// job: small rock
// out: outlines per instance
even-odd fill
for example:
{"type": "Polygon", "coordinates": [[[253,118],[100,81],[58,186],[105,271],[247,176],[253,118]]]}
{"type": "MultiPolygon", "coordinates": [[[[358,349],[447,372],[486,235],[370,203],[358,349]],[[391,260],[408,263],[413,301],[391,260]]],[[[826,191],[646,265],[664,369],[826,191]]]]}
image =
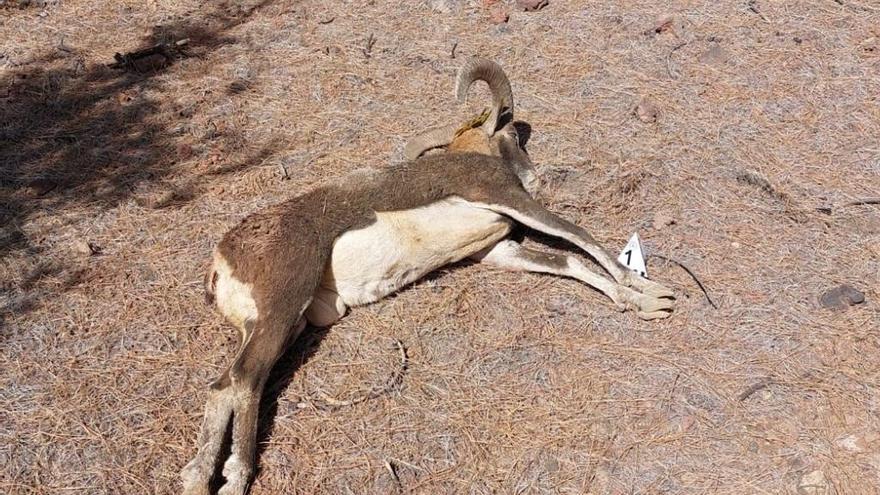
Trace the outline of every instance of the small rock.
{"type": "Polygon", "coordinates": [[[658,114],[657,108],[652,101],[646,98],[643,98],[636,107],[635,112],[637,116],[642,122],[649,123],[656,122],[658,114]]]}
{"type": "Polygon", "coordinates": [[[731,247],[734,249],[739,249],[741,246],[741,244],[735,241],[731,243],[731,247]]]}
{"type": "Polygon", "coordinates": [[[863,452],[866,446],[864,440],[858,436],[854,434],[850,434],[837,440],[836,443],[839,447],[850,452],[857,453],[863,452]]]}
{"type": "Polygon", "coordinates": [[[250,86],[250,81],[243,79],[239,79],[230,83],[229,87],[229,91],[233,94],[237,94],[246,91],[250,86]]]}
{"type": "Polygon", "coordinates": [[[509,19],[509,14],[500,6],[496,6],[491,8],[489,14],[489,19],[491,23],[496,24],[502,24],[506,23],[509,19]]]}
{"type": "Polygon", "coordinates": [[[700,55],[699,60],[702,63],[710,65],[719,65],[725,63],[729,58],[729,53],[717,44],[713,44],[713,46],[707,51],[700,55]]]}
{"type": "Polygon", "coordinates": [[[457,6],[453,0],[432,0],[431,5],[434,10],[441,13],[448,14],[452,12],[457,6]]]}
{"type": "Polygon", "coordinates": [[[653,221],[653,228],[656,230],[660,230],[665,227],[676,223],[675,220],[669,212],[661,210],[655,213],[653,221]]]}
{"type": "Polygon", "coordinates": [[[819,301],[821,306],[827,309],[838,310],[843,310],[850,306],[865,303],[865,297],[862,292],[848,285],[842,285],[827,291],[821,295],[819,301]]]}
{"type": "Polygon", "coordinates": [[[549,4],[548,0],[516,0],[517,7],[525,11],[537,11],[543,8],[549,4]]]}
{"type": "Polygon", "coordinates": [[[874,431],[870,431],[863,434],[850,434],[840,438],[836,442],[837,445],[843,449],[853,453],[860,453],[872,450],[874,450],[872,446],[875,443],[880,439],[880,433],[874,431]]]}
{"type": "Polygon", "coordinates": [[[821,470],[815,470],[802,476],[797,487],[797,493],[800,495],[825,495],[829,493],[828,488],[828,482],[824,474],[821,470]]]}
{"type": "Polygon", "coordinates": [[[77,240],[73,242],[72,247],[75,251],[81,254],[90,256],[101,252],[101,248],[93,243],[82,240],[77,240]]]}

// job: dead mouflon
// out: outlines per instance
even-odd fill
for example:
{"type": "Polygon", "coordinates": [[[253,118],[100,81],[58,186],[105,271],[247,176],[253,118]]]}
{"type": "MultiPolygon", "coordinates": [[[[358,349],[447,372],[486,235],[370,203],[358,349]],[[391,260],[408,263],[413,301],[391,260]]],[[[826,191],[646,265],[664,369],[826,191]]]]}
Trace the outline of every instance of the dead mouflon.
{"type": "Polygon", "coordinates": [[[229,420],[233,420],[231,453],[222,468],[226,482],[220,494],[244,494],[253,473],[259,399],[271,367],[307,324],[328,326],[343,316],[349,307],[376,301],[442,266],[467,258],[503,269],[546,273],[573,278],[592,286],[610,298],[619,310],[633,309],[644,319],[666,318],[673,309],[673,292],[625,269],[583,229],[549,212],[532,197],[538,183],[532,164],[512,123],[514,105],[510,83],[501,68],[489,60],[474,58],[460,70],[455,84],[459,101],[463,101],[473,81],[484,80],[493,92],[493,106],[487,117],[463,126],[447,126],[431,130],[413,139],[406,147],[408,163],[378,171],[356,173],[341,181],[320,187],[251,215],[226,234],[214,252],[212,266],[206,278],[206,291],[223,315],[243,333],[242,346],[229,368],[212,384],[198,441],[198,453],[183,470],[184,494],[207,494],[229,420]],[[610,279],[591,271],[576,256],[551,254],[526,248],[507,238],[516,223],[568,241],[589,254],[611,275],[610,279]],[[427,149],[445,147],[447,152],[420,157],[427,149]]]}

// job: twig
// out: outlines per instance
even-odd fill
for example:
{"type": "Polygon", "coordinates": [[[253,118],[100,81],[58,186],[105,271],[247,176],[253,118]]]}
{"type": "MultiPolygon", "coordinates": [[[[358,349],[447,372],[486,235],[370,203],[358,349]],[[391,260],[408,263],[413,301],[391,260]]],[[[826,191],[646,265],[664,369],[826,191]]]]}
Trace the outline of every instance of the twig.
{"type": "Polygon", "coordinates": [[[744,170],[738,170],[736,174],[736,180],[740,182],[757,188],[774,199],[781,202],[788,217],[798,223],[804,223],[807,219],[804,211],[788,193],[781,189],[774,186],[765,175],[755,170],[748,169],[744,170]]]}
{"type": "Polygon", "coordinates": [[[866,205],[873,205],[880,204],[880,197],[869,197],[867,198],[862,198],[846,202],[833,207],[829,205],[828,206],[817,207],[816,210],[822,213],[828,214],[832,213],[833,209],[838,208],[842,208],[851,206],[866,205]]]}
{"type": "Polygon", "coordinates": [[[747,387],[738,397],[738,401],[743,402],[755,393],[765,388],[773,382],[770,378],[765,378],[747,387]]]}
{"type": "Polygon", "coordinates": [[[349,400],[339,400],[319,390],[316,394],[319,400],[309,399],[299,402],[295,407],[302,409],[312,407],[323,410],[340,408],[355,405],[380,396],[389,392],[401,384],[404,375],[408,368],[408,357],[406,349],[401,340],[396,340],[395,343],[399,353],[400,361],[400,365],[396,371],[388,378],[383,386],[375,388],[360,396],[349,400]]]}
{"type": "Polygon", "coordinates": [[[335,17],[330,17],[330,18],[319,20],[318,23],[324,25],[332,23],[335,19],[335,17]]]}
{"type": "Polygon", "coordinates": [[[371,32],[367,40],[365,48],[361,50],[366,58],[371,58],[371,50],[375,43],[375,36],[371,32]]]}
{"type": "Polygon", "coordinates": [[[869,198],[864,198],[847,202],[838,207],[844,207],[860,205],[869,205],[880,204],[880,197],[873,197],[869,198]]]}
{"type": "Polygon", "coordinates": [[[668,54],[666,58],[666,66],[668,75],[673,79],[677,79],[678,77],[673,71],[671,65],[671,58],[674,53],[681,48],[688,44],[686,41],[674,47],[668,54]]]}
{"type": "Polygon", "coordinates": [[[680,262],[674,259],[662,255],[652,254],[647,257],[650,258],[658,258],[676,264],[687,272],[698,285],[701,290],[704,294],[707,300],[712,307],[717,310],[718,307],[711,298],[707,290],[703,284],[698,278],[687,266],[680,262]]]}
{"type": "Polygon", "coordinates": [[[109,65],[110,68],[123,68],[131,66],[133,62],[146,57],[157,54],[161,55],[167,59],[172,59],[172,51],[180,51],[189,41],[189,39],[183,39],[170,44],[164,43],[160,43],[147,48],[124,54],[116,53],[114,55],[115,62],[109,65]]]}
{"type": "Polygon", "coordinates": [[[756,7],[757,0],[749,0],[748,3],[748,8],[754,13],[761,17],[761,19],[768,23],[772,23],[771,22],[762,12],[758,10],[757,5],[756,7]]]}
{"type": "Polygon", "coordinates": [[[66,46],[64,42],[64,36],[61,36],[59,42],[58,49],[66,53],[72,53],[75,51],[74,50],[66,46]]]}
{"type": "Polygon", "coordinates": [[[764,192],[779,199],[784,199],[777,190],[763,174],[754,170],[742,170],[737,171],[736,178],[739,182],[757,187],[764,192]]]}
{"type": "Polygon", "coordinates": [[[674,380],[669,393],[668,396],[668,400],[670,404],[672,402],[676,387],[680,377],[680,373],[677,373],[674,380]]]}
{"type": "Polygon", "coordinates": [[[454,59],[455,59],[456,54],[456,50],[459,43],[457,41],[453,43],[451,50],[451,58],[454,59]]]}

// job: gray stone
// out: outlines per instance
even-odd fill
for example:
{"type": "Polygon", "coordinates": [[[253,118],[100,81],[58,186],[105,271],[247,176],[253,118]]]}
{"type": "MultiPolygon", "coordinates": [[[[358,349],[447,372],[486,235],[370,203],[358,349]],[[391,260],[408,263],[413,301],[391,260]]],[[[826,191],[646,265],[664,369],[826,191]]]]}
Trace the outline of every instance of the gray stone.
{"type": "Polygon", "coordinates": [[[835,310],[843,310],[850,306],[865,303],[865,297],[862,292],[848,285],[845,284],[829,290],[821,295],[819,301],[822,307],[835,310]]]}

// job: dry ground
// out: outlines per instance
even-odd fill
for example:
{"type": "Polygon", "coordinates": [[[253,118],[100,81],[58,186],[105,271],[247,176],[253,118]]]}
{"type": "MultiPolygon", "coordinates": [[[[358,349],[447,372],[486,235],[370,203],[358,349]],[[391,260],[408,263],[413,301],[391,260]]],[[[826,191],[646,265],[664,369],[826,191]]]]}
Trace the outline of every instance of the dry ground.
{"type": "Polygon", "coordinates": [[[649,274],[681,293],[679,310],[667,321],[649,323],[615,312],[607,300],[573,281],[535,275],[500,273],[469,264],[450,268],[378,304],[354,310],[330,331],[305,337],[278,368],[266,404],[255,493],[719,493],[797,493],[802,478],[820,478],[815,493],[864,494],[880,491],[880,290],[880,212],[876,205],[837,206],[880,190],[880,6],[875,0],[555,1],[539,12],[519,13],[510,1],[497,4],[512,13],[508,24],[493,25],[483,2],[207,2],[62,0],[0,3],[0,441],[0,493],[175,493],[178,471],[193,453],[207,385],[232,358],[238,336],[202,302],[201,278],[213,243],[248,212],[363,166],[394,166],[407,138],[421,129],[462,119],[481,106],[455,107],[450,96],[454,71],[468,54],[499,60],[512,78],[520,118],[534,129],[528,147],[546,182],[543,201],[618,251],[633,231],[640,231],[648,252],[681,260],[701,278],[720,308],[714,310],[681,267],[653,258],[649,274]],[[165,63],[155,57],[126,71],[106,68],[114,54],[183,38],[191,39],[184,53],[165,63]],[[396,339],[407,348],[410,366],[398,388],[355,406],[326,410],[317,396],[352,399],[384,383],[399,365],[396,339]],[[817,295],[843,282],[865,291],[867,303],[837,312],[819,308],[817,295]],[[657,110],[656,122],[632,112],[644,98],[657,110]],[[662,14],[674,15],[671,27],[651,32],[662,14]],[[654,224],[657,213],[675,219],[672,225],[654,224]]]}

